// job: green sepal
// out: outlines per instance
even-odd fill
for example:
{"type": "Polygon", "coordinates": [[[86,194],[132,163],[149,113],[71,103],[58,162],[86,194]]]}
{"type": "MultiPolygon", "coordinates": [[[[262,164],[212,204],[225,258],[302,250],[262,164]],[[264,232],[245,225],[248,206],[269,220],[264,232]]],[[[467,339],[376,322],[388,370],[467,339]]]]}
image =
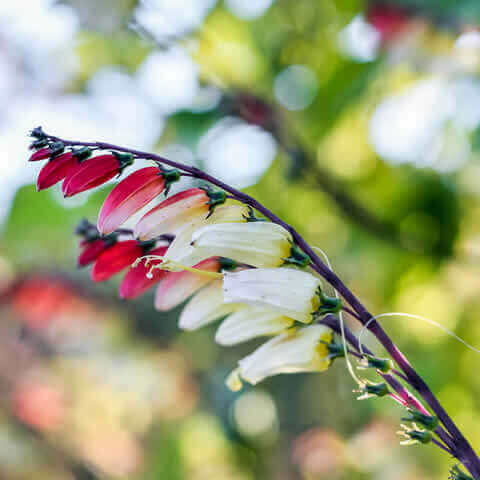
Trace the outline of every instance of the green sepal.
{"type": "Polygon", "coordinates": [[[225,203],[226,199],[226,192],[225,192],[221,190],[211,190],[207,188],[204,188],[204,189],[206,193],[209,198],[208,204],[209,206],[209,212],[206,218],[208,218],[213,214],[214,210],[217,206],[225,203]]]}
{"type": "Polygon", "coordinates": [[[89,158],[92,154],[92,150],[88,147],[81,147],[83,148],[76,149],[72,149],[72,153],[74,157],[76,157],[79,163],[89,158]]]}
{"type": "Polygon", "coordinates": [[[163,177],[165,182],[164,195],[167,196],[170,190],[172,184],[180,180],[181,176],[180,170],[176,169],[168,169],[161,166],[159,167],[160,171],[160,175],[163,177]]]}
{"type": "Polygon", "coordinates": [[[410,430],[405,432],[405,434],[413,440],[417,441],[423,444],[427,444],[431,442],[432,438],[432,434],[430,431],[426,430],[410,430]]]}
{"type": "Polygon", "coordinates": [[[147,240],[143,241],[137,240],[138,246],[140,246],[144,255],[149,251],[154,248],[156,243],[156,239],[151,239],[153,240],[147,240]]]}
{"type": "Polygon", "coordinates": [[[433,431],[438,426],[439,422],[438,418],[435,416],[428,415],[421,412],[417,410],[411,409],[409,411],[409,417],[402,418],[403,421],[413,422],[421,425],[427,429],[433,431]]]}
{"type": "Polygon", "coordinates": [[[471,476],[461,471],[458,465],[456,465],[450,470],[450,474],[449,479],[452,480],[475,480],[471,476]]]}
{"type": "Polygon", "coordinates": [[[255,213],[254,209],[250,206],[248,206],[248,215],[243,215],[243,218],[248,222],[264,222],[268,220],[264,218],[260,218],[255,215],[255,213]]]}
{"type": "Polygon", "coordinates": [[[362,388],[362,392],[366,394],[375,396],[379,397],[383,397],[389,394],[390,393],[387,384],[383,382],[379,383],[365,383],[362,388]]]}
{"type": "Polygon", "coordinates": [[[287,258],[283,259],[285,264],[295,265],[301,268],[304,268],[310,264],[310,257],[301,250],[296,244],[292,243],[291,247],[290,256],[287,258]]]}
{"type": "Polygon", "coordinates": [[[371,355],[366,355],[366,368],[374,368],[385,374],[390,372],[393,368],[393,364],[392,360],[388,359],[379,358],[371,355]]]}
{"type": "Polygon", "coordinates": [[[113,155],[117,158],[119,165],[119,175],[122,173],[125,168],[133,164],[134,160],[133,154],[129,153],[112,152],[113,155]]]}
{"type": "Polygon", "coordinates": [[[45,138],[41,138],[32,142],[30,146],[31,149],[36,149],[43,148],[47,146],[48,146],[48,140],[45,138]]]}
{"type": "Polygon", "coordinates": [[[63,142],[52,142],[49,147],[51,151],[50,159],[54,158],[54,157],[58,156],[63,153],[65,149],[65,144],[64,146],[63,142]]]}
{"type": "Polygon", "coordinates": [[[42,127],[40,125],[32,130],[31,131],[29,135],[34,138],[40,139],[44,139],[46,136],[46,135],[43,131],[42,127]]]}
{"type": "Polygon", "coordinates": [[[320,306],[316,313],[323,315],[330,313],[334,314],[339,312],[342,308],[343,304],[341,299],[334,297],[326,296],[319,288],[318,292],[321,302],[320,306]]]}
{"type": "Polygon", "coordinates": [[[229,271],[233,270],[238,267],[238,262],[232,259],[225,257],[219,257],[220,270],[225,270],[229,271]]]}
{"type": "Polygon", "coordinates": [[[337,358],[344,358],[345,356],[345,349],[343,344],[342,343],[330,342],[326,342],[322,341],[321,343],[323,343],[328,346],[327,347],[329,352],[329,357],[332,361],[336,359],[337,358]]]}

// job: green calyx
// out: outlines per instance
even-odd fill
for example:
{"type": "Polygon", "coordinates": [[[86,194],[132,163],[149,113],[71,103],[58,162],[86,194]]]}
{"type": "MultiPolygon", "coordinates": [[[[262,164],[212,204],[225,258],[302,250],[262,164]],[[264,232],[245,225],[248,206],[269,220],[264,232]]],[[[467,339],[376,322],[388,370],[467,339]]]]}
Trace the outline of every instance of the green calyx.
{"type": "Polygon", "coordinates": [[[310,257],[303,252],[296,244],[292,243],[291,247],[290,256],[284,260],[285,264],[289,264],[297,266],[297,267],[304,268],[310,264],[310,257]]]}
{"type": "Polygon", "coordinates": [[[226,194],[224,191],[220,190],[216,190],[204,189],[206,193],[209,198],[208,204],[209,206],[209,212],[206,218],[208,218],[213,214],[214,210],[217,206],[225,203],[226,199],[226,194]]]}
{"type": "Polygon", "coordinates": [[[341,358],[345,357],[345,349],[343,345],[344,344],[333,342],[320,342],[326,344],[328,349],[329,354],[329,358],[333,361],[337,358],[341,358]]]}
{"type": "Polygon", "coordinates": [[[268,220],[264,218],[260,218],[255,215],[255,213],[254,209],[250,206],[248,206],[248,215],[243,215],[243,219],[244,217],[247,222],[264,222],[268,220]]]}
{"type": "Polygon", "coordinates": [[[30,136],[34,138],[40,139],[44,139],[46,136],[46,135],[43,131],[42,127],[40,126],[39,126],[35,128],[30,132],[30,136]]]}
{"type": "Polygon", "coordinates": [[[92,155],[92,150],[87,147],[83,147],[78,149],[73,149],[72,152],[73,156],[76,157],[79,163],[87,159],[92,155]]]}
{"type": "Polygon", "coordinates": [[[224,270],[229,271],[234,270],[238,265],[238,264],[235,260],[228,258],[224,257],[220,257],[218,261],[219,261],[220,266],[220,270],[224,270]]]}
{"type": "Polygon", "coordinates": [[[383,397],[389,394],[389,390],[387,384],[383,382],[381,383],[365,383],[362,388],[362,391],[369,396],[372,396],[383,397]]]}
{"type": "Polygon", "coordinates": [[[181,174],[179,170],[175,169],[168,169],[160,166],[159,168],[160,170],[160,174],[164,179],[165,182],[164,195],[167,196],[170,190],[172,184],[180,180],[181,176],[181,174]]]}
{"type": "Polygon", "coordinates": [[[401,420],[415,423],[423,426],[428,430],[433,431],[438,426],[439,422],[438,418],[435,416],[428,415],[421,412],[417,410],[409,409],[409,417],[402,418],[401,420]]]}
{"type": "Polygon", "coordinates": [[[65,144],[64,146],[63,142],[52,142],[49,147],[51,151],[50,159],[51,159],[63,153],[65,149],[65,144]]]}
{"type": "Polygon", "coordinates": [[[119,165],[119,174],[121,174],[124,169],[128,166],[132,165],[134,161],[134,156],[130,153],[126,153],[112,152],[113,155],[117,158],[119,165]]]}
{"type": "Polygon", "coordinates": [[[319,288],[317,293],[318,293],[321,303],[319,308],[316,313],[319,315],[324,315],[329,313],[333,313],[333,314],[337,313],[341,310],[343,305],[341,299],[334,297],[326,296],[319,288]]]}
{"type": "Polygon", "coordinates": [[[410,430],[405,432],[405,435],[409,437],[412,440],[419,442],[423,444],[427,444],[431,442],[432,438],[432,434],[430,431],[426,430],[410,430]]]}
{"type": "Polygon", "coordinates": [[[471,476],[461,471],[458,465],[456,465],[450,470],[450,474],[449,479],[452,480],[475,480],[471,476]]]}
{"type": "Polygon", "coordinates": [[[31,143],[30,147],[34,149],[44,148],[44,147],[48,146],[48,141],[46,138],[42,138],[36,140],[31,143]]]}
{"type": "Polygon", "coordinates": [[[386,359],[380,358],[370,355],[366,355],[365,358],[366,362],[365,363],[364,368],[374,368],[385,374],[390,372],[393,368],[393,363],[390,359],[386,359]]]}

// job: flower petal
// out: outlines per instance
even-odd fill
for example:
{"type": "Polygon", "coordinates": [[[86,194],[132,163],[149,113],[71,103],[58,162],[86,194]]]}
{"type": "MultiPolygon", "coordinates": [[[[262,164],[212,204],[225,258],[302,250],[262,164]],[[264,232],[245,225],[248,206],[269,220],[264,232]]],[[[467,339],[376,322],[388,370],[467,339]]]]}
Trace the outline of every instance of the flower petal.
{"type": "Polygon", "coordinates": [[[35,152],[30,156],[29,161],[37,161],[49,158],[51,156],[52,152],[49,147],[45,147],[45,148],[40,149],[35,152]]]}
{"type": "Polygon", "coordinates": [[[37,190],[40,191],[50,187],[66,177],[76,166],[78,163],[77,159],[73,156],[72,152],[66,152],[52,159],[44,165],[39,174],[37,181],[37,190]]]}
{"type": "Polygon", "coordinates": [[[65,179],[62,185],[62,191],[65,197],[69,197],[100,185],[109,180],[119,173],[119,169],[120,163],[116,156],[112,155],[100,155],[85,161],[77,165],[65,179]]]}
{"type": "Polygon", "coordinates": [[[192,235],[192,245],[197,253],[201,253],[205,256],[218,255],[234,259],[239,262],[258,267],[274,267],[282,265],[285,259],[290,256],[292,240],[290,233],[282,227],[276,224],[268,222],[252,222],[248,223],[223,223],[205,226],[195,231],[192,235]]]}
{"type": "MultiPolygon", "coordinates": [[[[155,309],[162,311],[166,311],[171,309],[180,304],[198,290],[213,280],[211,278],[191,272],[185,271],[179,272],[170,272],[168,276],[164,279],[157,289],[155,299],[155,309]]],[[[214,272],[218,272],[221,267],[218,257],[214,257],[205,260],[195,265],[196,269],[214,272]]]]}
{"type": "Polygon", "coordinates": [[[158,167],[147,167],[134,172],[117,184],[107,197],[101,209],[98,220],[98,229],[103,234],[107,234],[111,233],[135,213],[146,205],[163,191],[165,187],[165,181],[158,167]]]}
{"type": "Polygon", "coordinates": [[[309,273],[289,268],[283,267],[279,268],[265,268],[249,269],[236,272],[226,272],[224,276],[224,296],[226,302],[244,302],[252,305],[271,309],[279,312],[286,316],[305,323],[310,323],[313,318],[312,314],[320,308],[320,301],[317,292],[321,284],[320,280],[309,273]]]}
{"type": "Polygon", "coordinates": [[[186,330],[195,330],[204,326],[242,307],[240,304],[225,304],[223,301],[223,293],[221,280],[215,280],[202,289],[192,297],[183,310],[180,316],[179,323],[180,328],[186,330]]]}
{"type": "Polygon", "coordinates": [[[93,281],[98,282],[106,280],[129,266],[135,262],[135,260],[143,255],[143,250],[138,244],[137,240],[128,240],[126,241],[117,243],[100,254],[100,255],[96,261],[91,272],[91,277],[93,281]]]}
{"type": "Polygon", "coordinates": [[[90,242],[81,242],[82,251],[78,258],[77,262],[78,266],[82,267],[87,265],[91,263],[97,259],[101,253],[110,246],[102,239],[98,239],[90,242]]]}
{"type": "MultiPolygon", "coordinates": [[[[150,275],[150,270],[152,266],[160,264],[162,260],[150,260],[147,267],[144,261],[135,266],[132,266],[123,279],[119,291],[120,298],[129,299],[136,298],[144,293],[167,276],[168,272],[164,270],[156,269],[152,270],[150,275]]],[[[163,256],[168,248],[167,246],[163,246],[148,252],[148,255],[154,255],[163,256]]]]}
{"type": "Polygon", "coordinates": [[[248,307],[235,312],[224,320],[219,327],[216,333],[215,339],[218,344],[225,346],[235,345],[262,336],[270,336],[279,334],[293,325],[294,320],[278,313],[274,311],[253,307],[248,307]]]}
{"type": "Polygon", "coordinates": [[[148,240],[167,233],[176,234],[191,217],[200,215],[207,216],[209,207],[209,197],[203,189],[197,188],[192,188],[187,190],[180,192],[168,198],[152,209],[143,216],[137,224],[135,230],[135,235],[142,240],[148,240]]]}
{"type": "Polygon", "coordinates": [[[212,225],[218,223],[246,222],[246,216],[248,216],[248,208],[242,205],[224,205],[216,208],[210,217],[206,219],[203,213],[191,218],[184,226],[177,235],[171,244],[165,256],[165,262],[172,261],[181,263],[186,266],[191,266],[211,256],[201,251],[196,251],[194,247],[191,245],[193,233],[198,229],[206,225],[212,225]]]}
{"type": "Polygon", "coordinates": [[[328,357],[328,347],[321,341],[330,343],[332,338],[332,331],[324,325],[312,325],[299,329],[292,329],[294,332],[287,332],[277,336],[265,343],[248,356],[239,361],[239,368],[238,372],[241,378],[252,384],[256,384],[265,378],[276,374],[318,371],[326,370],[330,364],[328,357]]]}

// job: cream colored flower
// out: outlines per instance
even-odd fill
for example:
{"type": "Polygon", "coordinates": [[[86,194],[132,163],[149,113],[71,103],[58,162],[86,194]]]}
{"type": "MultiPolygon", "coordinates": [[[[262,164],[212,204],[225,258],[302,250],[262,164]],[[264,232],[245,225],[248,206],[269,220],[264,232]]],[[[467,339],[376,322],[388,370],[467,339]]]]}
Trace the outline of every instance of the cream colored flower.
{"type": "Polygon", "coordinates": [[[292,329],[271,339],[261,346],[250,355],[239,361],[239,367],[227,378],[227,383],[232,390],[239,390],[242,380],[254,385],[270,376],[285,373],[324,371],[329,367],[330,363],[328,344],[332,341],[333,334],[329,328],[323,325],[313,325],[298,329],[292,329]]]}
{"type": "Polygon", "coordinates": [[[233,259],[239,262],[258,267],[276,267],[282,265],[286,259],[291,256],[292,238],[289,232],[279,225],[269,222],[251,222],[249,223],[219,223],[205,226],[193,232],[191,245],[194,247],[195,253],[201,255],[202,259],[214,255],[218,255],[233,259]]]}
{"type": "Polygon", "coordinates": [[[309,273],[289,268],[258,268],[229,273],[225,272],[223,285],[225,302],[243,302],[251,305],[270,309],[301,322],[310,323],[313,319],[313,313],[320,308],[320,299],[318,293],[321,281],[309,273]]]}
{"type": "Polygon", "coordinates": [[[256,307],[246,307],[232,314],[223,321],[217,330],[215,339],[220,345],[229,346],[244,342],[257,337],[277,335],[293,325],[294,320],[274,311],[256,307]]]}

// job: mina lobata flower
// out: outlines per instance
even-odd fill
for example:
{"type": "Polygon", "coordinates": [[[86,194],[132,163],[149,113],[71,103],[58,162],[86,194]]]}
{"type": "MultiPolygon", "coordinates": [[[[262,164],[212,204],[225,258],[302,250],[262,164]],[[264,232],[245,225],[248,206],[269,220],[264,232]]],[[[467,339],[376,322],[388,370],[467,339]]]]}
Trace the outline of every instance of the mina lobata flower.
{"type": "Polygon", "coordinates": [[[320,280],[313,275],[309,273],[291,268],[282,267],[278,268],[266,268],[248,269],[237,272],[225,272],[223,285],[225,302],[244,302],[254,306],[267,308],[304,323],[310,323],[313,319],[313,314],[322,306],[319,294],[320,280]]]}
{"type": "Polygon", "coordinates": [[[258,267],[276,267],[282,265],[291,254],[292,244],[292,238],[289,232],[279,225],[269,222],[250,222],[248,223],[222,223],[205,226],[193,232],[191,244],[194,248],[195,254],[206,257],[214,255],[221,255],[235,260],[239,262],[258,267]]]}
{"type": "Polygon", "coordinates": [[[232,303],[228,304],[224,303],[223,297],[222,280],[214,280],[195,294],[187,304],[180,315],[179,322],[179,328],[186,330],[195,330],[204,326],[222,317],[243,307],[242,305],[232,303]]]}
{"type": "Polygon", "coordinates": [[[293,325],[294,320],[279,313],[268,309],[255,307],[247,307],[237,311],[226,318],[221,324],[217,330],[215,339],[218,344],[225,346],[232,346],[258,337],[267,336],[271,336],[279,334],[293,325]]]}
{"type": "Polygon", "coordinates": [[[242,380],[254,385],[268,377],[279,374],[288,373],[323,371],[329,368],[330,362],[328,344],[331,343],[333,337],[332,330],[323,325],[311,325],[300,329],[293,328],[286,332],[274,337],[262,345],[251,354],[238,362],[238,368],[233,371],[227,380],[228,386],[233,390],[239,390],[242,384],[242,380]]]}

